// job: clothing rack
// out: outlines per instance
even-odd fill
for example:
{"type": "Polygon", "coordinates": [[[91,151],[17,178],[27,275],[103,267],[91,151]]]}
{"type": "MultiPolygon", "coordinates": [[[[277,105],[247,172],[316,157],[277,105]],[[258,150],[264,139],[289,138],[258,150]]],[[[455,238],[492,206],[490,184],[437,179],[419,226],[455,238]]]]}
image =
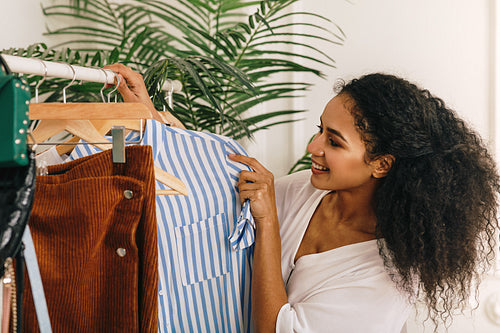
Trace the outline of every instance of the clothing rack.
{"type": "MultiPolygon", "coordinates": [[[[2,54],[2,56],[12,72],[25,74],[29,74],[50,77],[55,77],[65,79],[71,79],[75,78],[75,81],[83,81],[101,83],[114,84],[116,75],[112,70],[105,69],[85,67],[63,63],[47,61],[35,58],[28,58],[2,54]]],[[[182,85],[180,81],[167,79],[162,88],[163,91],[172,92],[180,92],[182,89],[182,85]]]]}

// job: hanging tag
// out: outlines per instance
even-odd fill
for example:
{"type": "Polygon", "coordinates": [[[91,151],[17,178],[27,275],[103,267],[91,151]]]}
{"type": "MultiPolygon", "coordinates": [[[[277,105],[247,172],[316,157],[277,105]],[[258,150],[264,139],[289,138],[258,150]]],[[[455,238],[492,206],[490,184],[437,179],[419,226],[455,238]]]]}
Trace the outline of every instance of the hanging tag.
{"type": "Polygon", "coordinates": [[[112,135],[112,149],[113,163],[125,163],[125,127],[123,126],[113,126],[111,131],[112,135]]]}
{"type": "MultiPolygon", "coordinates": [[[[0,289],[1,291],[1,295],[0,299],[1,305],[1,333],[8,333],[11,314],[11,304],[13,293],[13,288],[15,275],[13,269],[12,262],[12,258],[7,258],[4,263],[4,275],[1,279],[0,289]]],[[[17,325],[17,321],[15,324],[17,325]]]]}

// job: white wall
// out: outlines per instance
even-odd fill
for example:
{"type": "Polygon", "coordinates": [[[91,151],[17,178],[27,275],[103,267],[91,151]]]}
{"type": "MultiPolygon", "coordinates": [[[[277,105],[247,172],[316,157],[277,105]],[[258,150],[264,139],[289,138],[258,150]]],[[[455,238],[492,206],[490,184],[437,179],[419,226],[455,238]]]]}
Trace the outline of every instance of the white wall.
{"type": "MultiPolygon", "coordinates": [[[[337,68],[327,72],[328,80],[320,80],[307,76],[297,76],[295,79],[315,83],[314,87],[305,98],[296,103],[297,108],[308,108],[307,120],[293,125],[277,127],[257,135],[255,142],[246,144],[250,154],[256,157],[278,176],[285,174],[296,159],[303,155],[308,138],[313,134],[320,115],[327,101],[333,96],[332,87],[336,78],[349,79],[368,72],[381,71],[398,74],[418,83],[443,99],[474,126],[486,140],[494,139],[493,88],[493,26],[494,0],[422,0],[418,1],[400,0],[305,0],[297,3],[297,8],[319,13],[331,19],[340,25],[347,35],[345,45],[331,47],[327,51],[337,62],[337,68]]],[[[0,21],[0,49],[11,47],[23,47],[34,42],[44,41],[45,21],[41,13],[39,0],[4,0],[2,4],[3,15],[0,21]]],[[[471,315],[458,317],[449,332],[454,333],[487,333],[500,332],[500,326],[495,326],[486,319],[483,305],[471,315]]],[[[500,290],[499,278],[491,277],[482,285],[481,300],[500,290]]],[[[409,323],[408,331],[412,333],[425,331],[418,319],[409,323]]]]}
{"type": "MultiPolygon", "coordinates": [[[[284,174],[294,162],[303,154],[307,141],[314,132],[320,115],[327,101],[334,96],[332,89],[334,82],[337,78],[349,79],[366,73],[379,71],[393,73],[415,82],[440,97],[470,123],[494,149],[495,128],[494,99],[493,93],[494,69],[494,0],[422,0],[418,1],[398,0],[360,0],[342,1],[307,0],[298,2],[297,8],[322,14],[339,24],[347,36],[344,46],[333,46],[326,51],[337,61],[337,69],[329,70],[327,81],[307,76],[297,76],[297,80],[316,83],[307,96],[297,103],[298,108],[305,107],[310,110],[306,121],[290,126],[278,128],[257,135],[255,143],[248,145],[248,150],[278,176],[284,174]]],[[[500,277],[491,276],[481,285],[479,309],[457,316],[448,333],[499,333],[500,328],[487,319],[484,306],[485,300],[500,292],[500,277]]],[[[408,333],[432,332],[430,325],[422,325],[422,317],[411,319],[408,324],[408,333]]]]}
{"type": "Polygon", "coordinates": [[[46,42],[46,38],[42,35],[45,30],[45,18],[43,17],[39,0],[4,0],[2,3],[2,17],[0,20],[0,49],[4,49],[14,47],[24,47],[37,42],[46,42]]]}
{"type": "Polygon", "coordinates": [[[327,81],[308,76],[301,76],[296,79],[315,83],[314,88],[297,104],[310,110],[307,121],[295,125],[292,132],[284,128],[275,128],[257,137],[257,148],[248,147],[276,173],[280,176],[303,153],[307,139],[313,134],[320,115],[327,101],[333,96],[332,88],[336,78],[350,79],[366,73],[378,71],[388,72],[403,76],[421,85],[443,99],[467,119],[488,140],[492,134],[489,124],[491,66],[490,45],[490,0],[424,0],[420,1],[396,0],[337,0],[333,1],[310,0],[299,2],[296,7],[324,15],[339,24],[347,36],[344,46],[333,46],[326,50],[337,62],[337,69],[329,70],[327,81]],[[283,156],[283,144],[294,145],[290,152],[295,157],[283,156]],[[271,135],[274,139],[287,136],[279,145],[266,143],[271,135]]]}

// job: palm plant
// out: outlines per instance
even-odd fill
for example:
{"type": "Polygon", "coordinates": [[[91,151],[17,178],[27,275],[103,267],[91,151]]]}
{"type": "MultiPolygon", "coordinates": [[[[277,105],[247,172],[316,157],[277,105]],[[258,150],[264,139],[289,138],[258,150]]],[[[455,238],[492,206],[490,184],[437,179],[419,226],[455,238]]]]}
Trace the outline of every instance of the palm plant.
{"type": "MultiPolygon", "coordinates": [[[[309,45],[312,40],[339,44],[343,42],[344,35],[341,29],[325,17],[312,13],[291,11],[292,5],[299,0],[130,0],[125,2],[118,0],[63,0],[62,4],[44,7],[43,11],[50,23],[52,19],[70,18],[71,24],[46,32],[50,36],[57,36],[63,42],[49,49],[43,44],[34,45],[27,49],[7,50],[3,52],[89,66],[102,66],[108,63],[122,62],[145,74],[145,81],[157,107],[168,107],[159,88],[165,79],[181,80],[183,91],[174,95],[174,112],[187,127],[196,130],[205,130],[238,138],[251,135],[256,131],[291,121],[287,116],[305,110],[284,109],[257,115],[247,112],[258,104],[266,101],[294,98],[310,87],[309,83],[277,80],[276,74],[290,72],[306,72],[322,77],[322,71],[313,67],[334,67],[334,60],[319,49],[309,45]],[[310,34],[299,33],[295,29],[305,27],[315,32],[310,34]]],[[[67,92],[71,101],[98,99],[101,87],[95,84],[88,83],[74,86],[67,92]]],[[[49,92],[48,100],[60,99],[60,89],[55,89],[66,83],[61,80],[48,80],[41,86],[41,93],[49,92]]],[[[39,78],[29,78],[33,83],[39,78]]]]}

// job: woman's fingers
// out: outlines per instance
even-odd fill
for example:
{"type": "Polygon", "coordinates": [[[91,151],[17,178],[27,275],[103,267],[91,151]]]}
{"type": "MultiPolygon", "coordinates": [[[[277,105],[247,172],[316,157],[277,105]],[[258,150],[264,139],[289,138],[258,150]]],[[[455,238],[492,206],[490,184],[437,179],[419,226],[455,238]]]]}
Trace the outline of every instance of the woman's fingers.
{"type": "Polygon", "coordinates": [[[143,78],[141,74],[131,69],[131,68],[120,63],[116,63],[114,64],[108,65],[103,68],[108,69],[109,69],[116,73],[121,74],[126,78],[129,84],[136,85],[140,85],[141,82],[143,82],[143,78]]]}
{"type": "MultiPolygon", "coordinates": [[[[117,80],[115,79],[114,85],[118,84],[118,90],[124,99],[124,101],[128,102],[134,100],[136,96],[132,93],[133,92],[129,89],[128,84],[126,79],[122,73],[126,72],[126,66],[125,66],[121,64],[115,64],[111,65],[107,65],[102,68],[107,69],[108,69],[112,71],[117,74],[117,80]]],[[[112,86],[111,84],[106,87],[108,88],[112,86]]]]}
{"type": "Polygon", "coordinates": [[[238,187],[241,194],[242,191],[269,191],[270,189],[270,185],[266,182],[251,182],[243,180],[238,183],[238,187]]]}
{"type": "Polygon", "coordinates": [[[263,183],[269,185],[274,185],[274,175],[270,172],[255,159],[247,156],[234,154],[229,154],[229,158],[234,161],[239,162],[245,164],[250,167],[254,171],[242,170],[239,177],[238,188],[247,183],[263,183]]]}
{"type": "Polygon", "coordinates": [[[250,168],[256,172],[257,172],[269,174],[271,173],[254,158],[243,155],[233,154],[229,154],[228,156],[231,160],[245,164],[250,167],[250,168]]]}
{"type": "Polygon", "coordinates": [[[147,102],[146,99],[149,100],[149,96],[146,89],[143,78],[141,74],[134,71],[131,68],[119,63],[114,64],[103,67],[112,71],[116,73],[120,78],[120,83],[118,87],[119,92],[123,97],[125,102],[147,102]]]}
{"type": "Polygon", "coordinates": [[[135,93],[130,89],[126,80],[121,74],[117,74],[119,82],[115,82],[117,84],[119,83],[118,88],[118,90],[122,97],[125,102],[135,102],[137,101],[137,97],[135,93]]]}
{"type": "Polygon", "coordinates": [[[241,155],[229,154],[229,158],[234,161],[248,165],[253,171],[244,170],[240,172],[240,177],[238,183],[239,194],[242,204],[246,199],[250,200],[250,209],[256,223],[256,227],[260,228],[264,224],[275,225],[277,218],[274,189],[274,175],[270,172],[255,159],[247,156],[241,155]]]}
{"type": "Polygon", "coordinates": [[[157,112],[150,98],[142,76],[141,74],[136,72],[129,67],[119,63],[105,66],[104,68],[113,71],[119,78],[118,90],[123,98],[124,102],[141,103],[147,106],[152,112],[153,118],[161,122],[163,121],[157,112]]]}
{"type": "Polygon", "coordinates": [[[239,183],[241,184],[247,182],[261,182],[264,180],[264,176],[263,175],[253,171],[242,170],[240,173],[239,183]]]}

